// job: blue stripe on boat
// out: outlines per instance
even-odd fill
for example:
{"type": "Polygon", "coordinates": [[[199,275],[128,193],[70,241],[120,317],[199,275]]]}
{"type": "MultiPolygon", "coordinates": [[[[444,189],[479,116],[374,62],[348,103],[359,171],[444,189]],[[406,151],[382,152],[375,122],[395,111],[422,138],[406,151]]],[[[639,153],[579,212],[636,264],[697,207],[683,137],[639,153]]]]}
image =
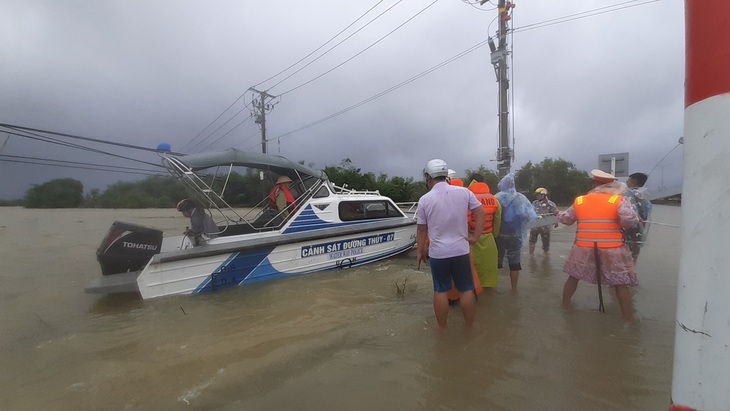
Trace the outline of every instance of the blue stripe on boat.
{"type": "Polygon", "coordinates": [[[218,291],[236,286],[244,282],[261,264],[267,257],[273,251],[274,247],[265,247],[259,249],[248,251],[245,253],[233,253],[209,276],[196,289],[192,294],[204,293],[218,291]]]}

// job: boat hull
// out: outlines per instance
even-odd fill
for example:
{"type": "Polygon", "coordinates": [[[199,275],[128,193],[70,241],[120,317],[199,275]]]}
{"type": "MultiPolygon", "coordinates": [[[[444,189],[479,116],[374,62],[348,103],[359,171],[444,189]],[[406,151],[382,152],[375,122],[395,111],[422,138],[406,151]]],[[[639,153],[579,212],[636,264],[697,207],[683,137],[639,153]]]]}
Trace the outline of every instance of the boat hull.
{"type": "Polygon", "coordinates": [[[214,292],[241,285],[262,281],[306,274],[326,270],[353,267],[390,257],[411,249],[416,241],[416,226],[413,220],[405,219],[395,225],[392,220],[331,229],[277,236],[268,239],[246,240],[200,247],[155,255],[137,278],[137,286],[140,294],[144,299],[176,294],[194,294],[214,292]]]}

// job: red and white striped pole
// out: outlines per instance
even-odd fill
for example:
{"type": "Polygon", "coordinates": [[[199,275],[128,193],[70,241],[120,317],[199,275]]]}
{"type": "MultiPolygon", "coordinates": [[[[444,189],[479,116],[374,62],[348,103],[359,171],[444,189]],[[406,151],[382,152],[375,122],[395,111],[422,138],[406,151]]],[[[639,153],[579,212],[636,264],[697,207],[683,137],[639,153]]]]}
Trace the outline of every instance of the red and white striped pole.
{"type": "Polygon", "coordinates": [[[730,252],[724,248],[730,231],[730,0],[685,0],[686,38],[686,63],[683,190],[682,197],[682,250],[679,274],[671,410],[730,411],[730,252]]]}

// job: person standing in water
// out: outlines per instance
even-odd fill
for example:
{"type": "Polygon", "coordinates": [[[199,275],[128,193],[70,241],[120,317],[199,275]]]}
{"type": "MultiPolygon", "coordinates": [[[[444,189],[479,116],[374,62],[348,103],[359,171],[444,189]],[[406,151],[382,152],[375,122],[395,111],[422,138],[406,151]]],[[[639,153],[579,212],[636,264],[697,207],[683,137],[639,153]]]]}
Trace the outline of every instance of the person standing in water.
{"type": "Polygon", "coordinates": [[[625,185],[615,180],[614,175],[595,169],[591,171],[593,187],[586,195],[577,197],[570,208],[559,215],[559,222],[569,225],[577,222],[576,239],[564,266],[564,271],[568,276],[564,286],[562,301],[564,306],[569,306],[580,281],[613,287],[618,301],[623,319],[630,322],[633,318],[632,305],[632,297],[628,287],[639,285],[634,269],[634,261],[623,237],[623,229],[635,226],[639,221],[639,217],[628,198],[622,195],[626,189],[625,185]]]}
{"type": "MultiPolygon", "coordinates": [[[[536,213],[538,218],[541,218],[550,215],[558,215],[559,211],[555,203],[548,199],[548,193],[547,189],[541,187],[535,190],[535,199],[532,203],[533,207],[536,213]]],[[[530,255],[534,254],[538,236],[541,238],[542,248],[546,255],[549,251],[550,245],[551,225],[547,225],[530,229],[529,239],[529,251],[530,255]]],[[[557,223],[555,225],[557,229],[557,223]]]]}
{"type": "Polygon", "coordinates": [[[645,244],[649,226],[648,223],[652,209],[652,203],[647,199],[645,184],[648,177],[645,173],[632,173],[626,182],[627,188],[625,194],[630,200],[641,220],[636,226],[625,230],[625,240],[631,251],[634,262],[638,259],[641,247],[645,244]]]}
{"type": "Polygon", "coordinates": [[[502,268],[502,261],[506,255],[509,266],[509,271],[512,293],[516,292],[521,268],[521,252],[523,245],[523,239],[526,234],[526,223],[537,218],[533,207],[528,198],[522,194],[517,192],[515,188],[514,173],[510,173],[501,179],[498,185],[499,192],[495,196],[502,209],[502,221],[499,234],[496,239],[498,250],[498,267],[502,268]]]}
{"type": "Polygon", "coordinates": [[[459,303],[465,322],[465,328],[469,329],[473,326],[475,317],[475,305],[474,286],[469,255],[470,250],[469,245],[478,241],[479,234],[468,235],[467,224],[467,215],[470,210],[476,214],[476,226],[484,226],[486,212],[472,192],[462,187],[452,186],[447,183],[448,167],[442,159],[434,159],[427,162],[422,172],[429,191],[419,199],[417,213],[417,269],[422,261],[430,260],[434,290],[433,305],[439,331],[443,333],[447,328],[449,305],[447,293],[452,288],[452,280],[460,294],[459,303]]]}
{"type": "Polygon", "coordinates": [[[474,173],[469,178],[468,189],[473,192],[482,205],[486,213],[485,223],[480,233],[477,228],[475,215],[470,212],[469,221],[469,234],[476,232],[480,234],[479,241],[471,245],[471,251],[480,284],[490,294],[497,287],[498,277],[498,252],[495,238],[500,232],[502,212],[501,207],[495,196],[491,194],[489,186],[483,180],[482,174],[474,173]]]}

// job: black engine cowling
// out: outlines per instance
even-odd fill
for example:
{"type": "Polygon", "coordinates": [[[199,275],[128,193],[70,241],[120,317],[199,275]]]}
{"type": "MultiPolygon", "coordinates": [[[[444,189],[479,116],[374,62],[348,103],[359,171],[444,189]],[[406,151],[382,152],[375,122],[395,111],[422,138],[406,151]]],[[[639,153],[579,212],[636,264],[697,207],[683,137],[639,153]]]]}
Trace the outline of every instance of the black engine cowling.
{"type": "Polygon", "coordinates": [[[112,225],[98,249],[96,254],[102,270],[102,275],[107,275],[142,270],[152,257],[160,252],[162,241],[162,231],[146,227],[123,222],[115,221],[112,225]]]}

